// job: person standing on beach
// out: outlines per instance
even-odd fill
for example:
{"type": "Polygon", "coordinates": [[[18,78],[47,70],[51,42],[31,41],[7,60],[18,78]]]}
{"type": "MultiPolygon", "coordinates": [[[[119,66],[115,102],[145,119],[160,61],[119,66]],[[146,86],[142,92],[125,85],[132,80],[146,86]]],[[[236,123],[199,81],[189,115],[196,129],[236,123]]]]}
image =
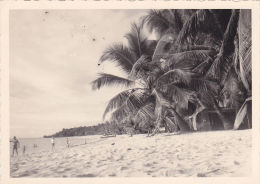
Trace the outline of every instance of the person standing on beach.
{"type": "Polygon", "coordinates": [[[24,144],[23,149],[23,154],[25,154],[26,150],[26,146],[24,144]]]}
{"type": "Polygon", "coordinates": [[[51,139],[52,149],[53,152],[55,149],[55,140],[53,136],[51,139]]]}
{"type": "Polygon", "coordinates": [[[67,136],[67,146],[69,149],[70,144],[69,146],[69,140],[67,136]]]}
{"type": "Polygon", "coordinates": [[[13,149],[12,156],[14,156],[15,151],[18,157],[18,148],[20,144],[17,138],[16,137],[15,135],[13,139],[14,140],[9,141],[12,142],[13,142],[13,149]]]}

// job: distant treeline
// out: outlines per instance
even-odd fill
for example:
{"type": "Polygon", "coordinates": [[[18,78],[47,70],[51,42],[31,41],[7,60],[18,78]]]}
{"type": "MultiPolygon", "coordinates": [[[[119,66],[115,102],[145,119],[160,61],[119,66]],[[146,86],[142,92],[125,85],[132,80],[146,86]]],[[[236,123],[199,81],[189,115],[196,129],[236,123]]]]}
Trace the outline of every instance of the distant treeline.
{"type": "Polygon", "coordinates": [[[105,134],[106,130],[106,124],[102,123],[103,124],[100,124],[92,126],[85,126],[70,128],[66,129],[64,128],[60,131],[52,135],[45,135],[44,138],[55,137],[62,137],[77,136],[94,135],[100,135],[105,134]]]}

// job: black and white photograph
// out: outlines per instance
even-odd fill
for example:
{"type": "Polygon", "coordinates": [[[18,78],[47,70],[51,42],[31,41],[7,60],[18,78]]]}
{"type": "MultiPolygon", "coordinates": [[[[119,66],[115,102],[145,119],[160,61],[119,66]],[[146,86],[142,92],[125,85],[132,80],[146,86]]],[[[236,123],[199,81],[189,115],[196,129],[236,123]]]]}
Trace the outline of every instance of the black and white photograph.
{"type": "Polygon", "coordinates": [[[10,171],[10,178],[52,178],[127,177],[248,177],[252,175],[252,42],[252,9],[246,9],[76,9],[55,9],[13,9],[9,11],[9,47],[10,135],[9,139],[10,171]]]}

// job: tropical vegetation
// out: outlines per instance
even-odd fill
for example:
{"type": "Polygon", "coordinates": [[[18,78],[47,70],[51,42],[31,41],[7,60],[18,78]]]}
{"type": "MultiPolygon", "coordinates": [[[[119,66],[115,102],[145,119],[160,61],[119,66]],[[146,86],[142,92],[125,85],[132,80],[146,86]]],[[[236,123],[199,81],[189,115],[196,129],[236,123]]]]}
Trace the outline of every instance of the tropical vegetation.
{"type": "Polygon", "coordinates": [[[127,89],[119,93],[110,100],[104,113],[104,120],[110,113],[110,124],[121,133],[129,131],[158,133],[161,126],[168,132],[197,130],[197,115],[203,111],[210,109],[216,113],[224,129],[239,129],[240,125],[247,122],[247,127],[251,128],[251,99],[252,95],[251,72],[251,10],[231,10],[203,9],[201,10],[151,10],[137,23],[133,23],[129,32],[125,36],[128,44],[116,43],[109,46],[103,53],[97,65],[101,65],[105,62],[113,62],[126,73],[126,78],[104,73],[100,73],[97,79],[92,82],[93,89],[98,90],[105,86],[121,85],[127,89]],[[237,115],[234,121],[230,123],[222,108],[233,108],[237,115]],[[148,39],[151,34],[155,35],[155,40],[148,39]]]}

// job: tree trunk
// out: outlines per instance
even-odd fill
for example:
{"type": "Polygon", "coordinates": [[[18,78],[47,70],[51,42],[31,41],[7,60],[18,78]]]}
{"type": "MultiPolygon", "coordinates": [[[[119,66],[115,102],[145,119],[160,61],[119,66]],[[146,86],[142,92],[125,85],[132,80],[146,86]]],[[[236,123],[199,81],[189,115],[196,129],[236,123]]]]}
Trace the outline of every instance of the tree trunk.
{"type": "Polygon", "coordinates": [[[217,104],[215,100],[214,99],[214,103],[213,106],[216,111],[216,112],[218,115],[224,128],[224,130],[232,129],[232,125],[230,123],[223,114],[217,104]]]}
{"type": "Polygon", "coordinates": [[[251,80],[252,82],[251,73],[251,62],[252,64],[251,57],[251,47],[252,43],[251,36],[251,10],[240,10],[241,13],[240,14],[238,28],[239,49],[238,47],[239,56],[240,72],[239,74],[242,82],[244,86],[248,92],[251,92],[251,80]]]}
{"type": "Polygon", "coordinates": [[[237,114],[236,117],[233,129],[235,130],[239,129],[240,125],[244,122],[245,117],[247,116],[248,120],[247,119],[248,127],[249,128],[251,128],[251,123],[252,119],[251,114],[251,105],[253,104],[248,102],[252,101],[252,97],[250,97],[245,100],[245,101],[242,105],[237,114]]]}
{"type": "Polygon", "coordinates": [[[162,113],[160,113],[157,118],[155,123],[155,127],[153,131],[152,135],[154,135],[159,132],[159,130],[162,120],[162,113]]]}
{"type": "Polygon", "coordinates": [[[172,113],[173,117],[174,115],[175,121],[182,132],[183,131],[190,131],[189,125],[185,121],[175,110],[176,109],[173,108],[169,109],[169,112],[172,113]]]}
{"type": "Polygon", "coordinates": [[[178,131],[178,127],[173,118],[172,120],[170,117],[165,117],[165,121],[168,127],[170,133],[171,132],[177,132],[178,131]]]}

